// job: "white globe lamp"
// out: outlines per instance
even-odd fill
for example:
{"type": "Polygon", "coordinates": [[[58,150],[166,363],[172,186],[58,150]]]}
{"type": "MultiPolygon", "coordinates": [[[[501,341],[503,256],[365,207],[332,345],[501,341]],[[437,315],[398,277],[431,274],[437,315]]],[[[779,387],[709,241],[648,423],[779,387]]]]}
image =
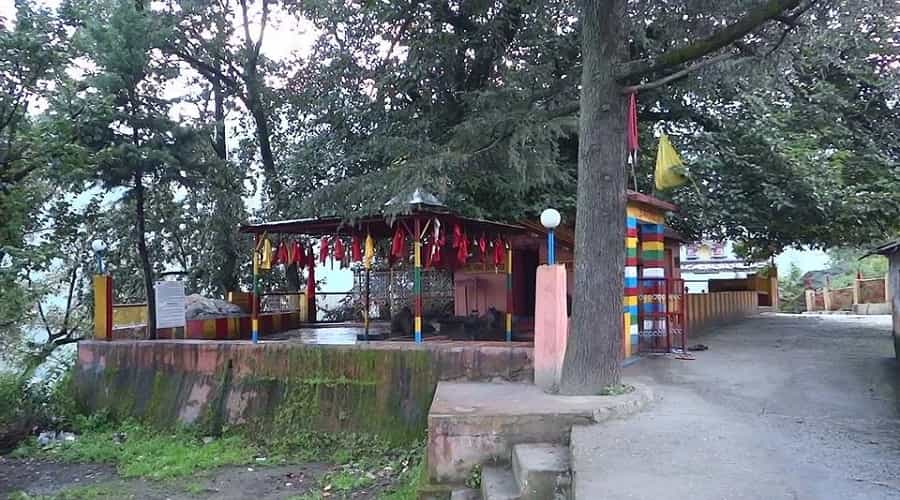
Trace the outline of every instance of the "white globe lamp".
{"type": "Polygon", "coordinates": [[[556,261],[555,254],[555,239],[554,230],[561,222],[561,215],[556,209],[548,208],[543,211],[540,216],[541,224],[548,230],[547,237],[548,261],[548,265],[555,265],[556,261]]]}

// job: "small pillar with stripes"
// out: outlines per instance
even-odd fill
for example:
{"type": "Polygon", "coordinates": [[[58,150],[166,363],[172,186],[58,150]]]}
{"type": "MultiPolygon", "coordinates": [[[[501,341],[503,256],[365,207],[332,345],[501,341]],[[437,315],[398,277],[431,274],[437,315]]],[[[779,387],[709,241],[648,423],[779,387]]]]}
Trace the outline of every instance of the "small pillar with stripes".
{"type": "Polygon", "coordinates": [[[624,356],[628,357],[638,352],[638,277],[637,273],[638,255],[638,228],[637,219],[633,217],[626,217],[626,252],[624,294],[624,323],[625,327],[624,338],[624,356]]]}
{"type": "Polygon", "coordinates": [[[420,219],[416,218],[414,224],[414,239],[413,243],[414,259],[414,278],[413,282],[414,302],[414,339],[417,344],[423,342],[422,333],[422,319],[423,313],[422,294],[422,245],[421,240],[422,236],[421,223],[420,219]]]}
{"type": "Polygon", "coordinates": [[[512,268],[513,252],[511,244],[507,244],[506,275],[506,341],[511,343],[512,337],[512,324],[513,302],[513,281],[512,268]]]}
{"type": "Polygon", "coordinates": [[[665,292],[664,243],[664,226],[660,224],[640,224],[641,259],[642,267],[641,275],[643,292],[642,309],[644,316],[642,328],[643,334],[655,337],[653,348],[660,348],[658,341],[662,339],[666,333],[665,319],[661,313],[665,312],[664,296],[665,292]]]}

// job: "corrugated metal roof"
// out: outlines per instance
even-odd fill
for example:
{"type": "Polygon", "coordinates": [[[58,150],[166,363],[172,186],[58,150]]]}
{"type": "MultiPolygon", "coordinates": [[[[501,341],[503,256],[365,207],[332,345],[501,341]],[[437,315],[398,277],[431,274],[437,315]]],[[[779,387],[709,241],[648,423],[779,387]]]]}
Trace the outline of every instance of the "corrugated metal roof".
{"type": "Polygon", "coordinates": [[[900,239],[899,239],[886,243],[875,248],[866,253],[862,258],[872,255],[878,254],[881,255],[891,255],[895,253],[900,252],[900,239]]]}

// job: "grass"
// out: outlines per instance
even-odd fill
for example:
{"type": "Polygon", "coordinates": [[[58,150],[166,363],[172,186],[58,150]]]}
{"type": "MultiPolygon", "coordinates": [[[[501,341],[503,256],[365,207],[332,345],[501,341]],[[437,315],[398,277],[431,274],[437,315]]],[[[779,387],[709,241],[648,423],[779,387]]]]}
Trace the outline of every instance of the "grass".
{"type": "Polygon", "coordinates": [[[118,499],[133,499],[136,497],[127,491],[127,486],[120,484],[99,484],[97,485],[83,486],[70,488],[58,493],[51,495],[41,495],[35,496],[29,495],[23,492],[17,492],[13,493],[9,496],[9,500],[94,500],[115,498],[118,499]]]}
{"type": "Polygon", "coordinates": [[[393,489],[380,496],[380,500],[418,500],[418,491],[421,485],[425,484],[425,470],[423,457],[420,453],[414,465],[400,475],[397,485],[393,489]]]}
{"type": "MultiPolygon", "coordinates": [[[[397,446],[374,435],[347,433],[328,433],[305,431],[267,435],[263,438],[247,429],[230,428],[222,436],[206,442],[196,429],[159,430],[131,421],[113,424],[103,418],[83,419],[77,425],[78,435],[75,441],[40,447],[33,438],[15,452],[16,457],[30,457],[81,463],[113,463],[121,477],[169,480],[195,476],[201,472],[227,465],[254,464],[255,467],[290,463],[327,462],[340,466],[319,479],[316,490],[301,498],[305,500],[328,497],[341,497],[362,489],[390,484],[396,484],[385,498],[392,500],[414,499],[422,471],[424,444],[420,443],[410,447],[397,446]],[[256,457],[266,457],[265,462],[258,462],[256,457]]],[[[51,498],[55,500],[124,497],[103,491],[107,486],[73,488],[52,497],[13,497],[22,500],[37,498],[51,498]]],[[[183,491],[195,495],[203,492],[205,486],[195,479],[180,486],[183,491]]]]}
{"type": "Polygon", "coordinates": [[[226,435],[205,444],[200,436],[188,428],[169,431],[162,431],[151,429],[132,422],[126,422],[118,426],[103,426],[85,429],[74,442],[58,444],[48,448],[40,448],[33,440],[18,449],[14,455],[56,459],[68,462],[91,463],[113,463],[122,477],[140,477],[157,480],[178,478],[192,475],[200,471],[212,469],[225,465],[243,464],[253,462],[257,450],[240,435],[226,435]]]}
{"type": "Polygon", "coordinates": [[[620,384],[618,385],[612,385],[604,387],[600,393],[601,396],[615,396],[627,394],[633,392],[635,387],[627,384],[620,384]]]}

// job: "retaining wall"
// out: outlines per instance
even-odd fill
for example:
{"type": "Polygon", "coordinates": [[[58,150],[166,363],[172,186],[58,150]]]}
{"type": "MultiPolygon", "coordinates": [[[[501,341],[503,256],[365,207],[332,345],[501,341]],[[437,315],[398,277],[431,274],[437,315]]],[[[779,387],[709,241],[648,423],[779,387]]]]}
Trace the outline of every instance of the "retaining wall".
{"type": "Polygon", "coordinates": [[[244,424],[264,429],[341,431],[345,430],[376,433],[400,443],[422,437],[434,391],[439,380],[458,380],[531,382],[533,378],[533,352],[531,347],[498,343],[448,343],[425,345],[391,342],[339,346],[275,343],[157,341],[80,341],[75,373],[76,398],[85,408],[95,412],[108,411],[118,417],[138,417],[161,427],[186,422],[205,426],[244,424]]]}

